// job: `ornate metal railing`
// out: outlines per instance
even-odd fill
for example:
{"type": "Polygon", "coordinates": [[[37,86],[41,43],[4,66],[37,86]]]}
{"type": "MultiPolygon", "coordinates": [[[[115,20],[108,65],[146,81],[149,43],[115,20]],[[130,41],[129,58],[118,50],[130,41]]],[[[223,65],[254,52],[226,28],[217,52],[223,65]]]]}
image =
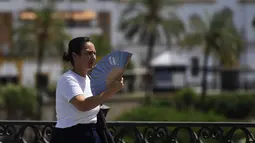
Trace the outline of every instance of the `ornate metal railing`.
{"type": "MultiPolygon", "coordinates": [[[[116,122],[108,122],[108,126],[114,138],[117,143],[208,143],[234,143],[241,140],[245,143],[255,143],[255,140],[253,136],[253,132],[255,132],[255,124],[251,123],[227,122],[165,122],[130,122],[118,121],[116,122]]],[[[0,141],[4,143],[24,143],[47,143],[50,138],[52,129],[56,123],[54,122],[28,121],[0,121],[0,141]]]]}

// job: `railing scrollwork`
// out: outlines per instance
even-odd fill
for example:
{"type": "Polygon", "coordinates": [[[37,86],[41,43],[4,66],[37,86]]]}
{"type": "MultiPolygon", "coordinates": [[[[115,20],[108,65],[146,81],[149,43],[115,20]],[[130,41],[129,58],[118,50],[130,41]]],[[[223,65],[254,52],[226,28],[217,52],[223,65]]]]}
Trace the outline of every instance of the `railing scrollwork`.
{"type": "MultiPolygon", "coordinates": [[[[159,143],[208,143],[234,143],[238,141],[238,140],[242,140],[246,143],[255,143],[255,139],[253,135],[255,132],[255,124],[251,123],[243,123],[235,122],[231,123],[227,122],[211,122],[213,123],[207,122],[130,122],[119,121],[115,122],[108,122],[108,127],[114,138],[117,143],[159,143]]],[[[52,130],[56,122],[25,121],[0,121],[0,141],[4,143],[48,143],[51,136],[52,130]]]]}

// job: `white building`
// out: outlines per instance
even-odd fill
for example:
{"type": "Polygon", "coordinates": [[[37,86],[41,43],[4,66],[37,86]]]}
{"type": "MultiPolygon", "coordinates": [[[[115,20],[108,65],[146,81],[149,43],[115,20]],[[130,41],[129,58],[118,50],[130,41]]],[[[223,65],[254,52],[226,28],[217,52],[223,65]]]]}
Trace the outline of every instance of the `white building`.
{"type": "MultiPolygon", "coordinates": [[[[125,40],[122,33],[118,29],[118,23],[121,15],[121,11],[125,8],[126,4],[125,2],[119,3],[115,3],[114,0],[83,0],[78,1],[70,0],[56,0],[56,9],[61,12],[70,12],[84,18],[84,22],[79,23],[75,22],[67,26],[67,30],[73,37],[78,36],[85,36],[93,34],[97,34],[106,33],[110,36],[112,45],[116,48],[125,49],[134,53],[133,59],[138,62],[146,56],[147,48],[146,46],[136,44],[125,40]]],[[[250,23],[255,15],[255,0],[183,0],[184,4],[181,6],[176,8],[176,12],[187,25],[190,14],[197,13],[207,19],[205,12],[212,14],[222,8],[227,7],[231,8],[234,13],[234,19],[237,26],[243,33],[244,37],[246,40],[246,49],[241,60],[242,64],[255,68],[255,60],[254,56],[255,52],[254,42],[255,36],[255,32],[250,23]]],[[[6,47],[6,45],[11,46],[10,38],[10,34],[6,25],[11,26],[14,21],[22,17],[22,11],[24,17],[24,12],[28,9],[35,8],[41,5],[35,0],[3,0],[5,1],[0,1],[0,47],[6,47]],[[1,19],[2,14],[2,21],[1,19]]],[[[200,65],[202,65],[202,52],[198,49],[190,51],[183,51],[188,57],[188,59],[197,58],[200,65]]],[[[155,56],[162,53],[167,48],[164,44],[155,46],[155,56]]],[[[196,81],[200,81],[200,78],[194,78],[191,76],[190,78],[196,81]]],[[[212,64],[214,60],[210,59],[210,64],[212,64]]],[[[59,74],[54,74],[55,76],[59,76],[59,74]]]]}
{"type": "MultiPolygon", "coordinates": [[[[55,2],[57,11],[60,13],[64,12],[73,15],[72,20],[66,19],[66,29],[69,34],[73,37],[82,36],[89,36],[93,34],[100,34],[105,33],[110,36],[112,43],[117,43],[116,34],[111,33],[117,33],[115,28],[117,23],[116,16],[118,13],[118,7],[116,3],[110,1],[94,0],[75,1],[69,0],[58,0],[55,2]]],[[[33,0],[6,0],[2,1],[0,0],[0,55],[4,55],[9,50],[5,50],[11,47],[11,28],[15,26],[15,25],[19,19],[27,19],[31,17],[31,12],[28,10],[39,8],[41,5],[41,1],[33,0]]],[[[51,83],[54,83],[58,78],[62,71],[61,65],[61,61],[52,59],[50,60],[45,60],[42,71],[49,75],[51,83]]],[[[35,83],[34,77],[36,70],[36,62],[34,61],[25,60],[23,64],[24,64],[22,71],[22,79],[21,83],[25,85],[34,85],[35,83]]],[[[10,76],[18,72],[14,62],[5,62],[0,68],[0,75],[3,76],[7,74],[10,76]],[[14,72],[8,72],[8,69],[17,70],[14,72]]]]}

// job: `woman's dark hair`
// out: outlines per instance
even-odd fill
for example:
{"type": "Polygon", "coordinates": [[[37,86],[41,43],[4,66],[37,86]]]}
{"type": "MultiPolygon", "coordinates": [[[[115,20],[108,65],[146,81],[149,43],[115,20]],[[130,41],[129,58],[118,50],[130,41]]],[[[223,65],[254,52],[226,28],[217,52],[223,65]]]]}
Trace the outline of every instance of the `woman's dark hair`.
{"type": "Polygon", "coordinates": [[[74,63],[72,55],[73,52],[79,55],[80,55],[80,54],[85,43],[90,42],[90,38],[88,37],[77,37],[73,39],[69,42],[68,47],[68,52],[65,52],[63,55],[63,61],[67,61],[68,62],[70,61],[72,64],[73,66],[74,63]]]}

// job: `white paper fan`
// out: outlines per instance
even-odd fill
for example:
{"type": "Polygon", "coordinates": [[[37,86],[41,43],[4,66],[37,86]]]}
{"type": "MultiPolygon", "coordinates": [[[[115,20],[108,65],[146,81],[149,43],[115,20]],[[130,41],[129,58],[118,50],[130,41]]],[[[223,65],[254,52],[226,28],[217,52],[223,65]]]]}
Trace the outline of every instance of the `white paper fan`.
{"type": "Polygon", "coordinates": [[[123,75],[126,66],[130,60],[132,56],[132,53],[127,52],[123,51],[114,51],[105,56],[98,62],[93,70],[92,69],[91,76],[91,86],[92,94],[94,95],[98,95],[107,89],[107,88],[111,83],[119,78],[123,75]]]}

